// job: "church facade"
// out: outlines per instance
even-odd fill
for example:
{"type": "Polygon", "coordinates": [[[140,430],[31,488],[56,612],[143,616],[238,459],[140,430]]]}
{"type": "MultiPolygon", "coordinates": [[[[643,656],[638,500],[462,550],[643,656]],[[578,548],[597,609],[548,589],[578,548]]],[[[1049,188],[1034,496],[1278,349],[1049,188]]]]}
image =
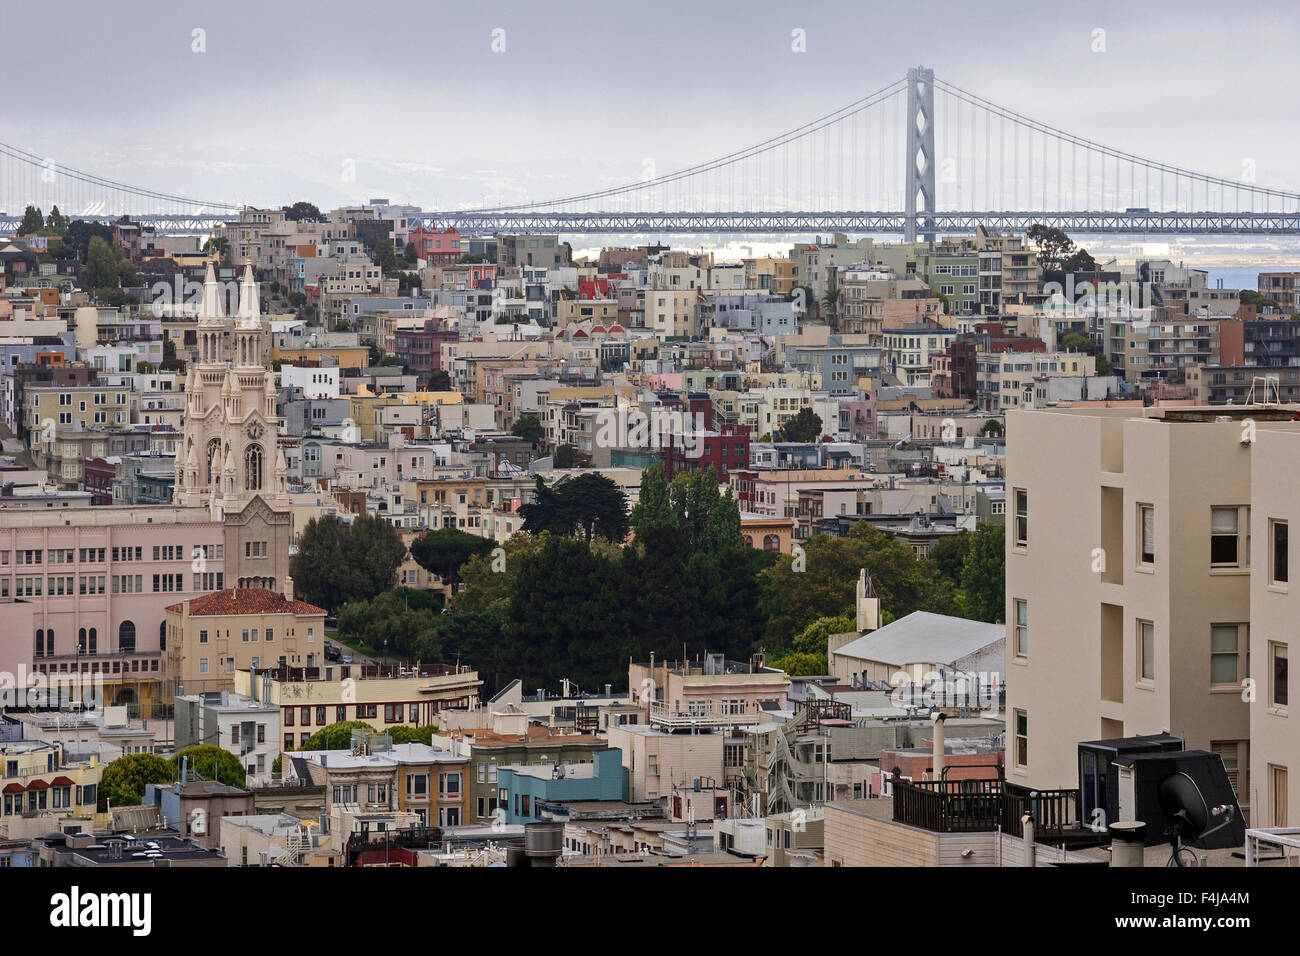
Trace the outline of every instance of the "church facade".
{"type": "Polygon", "coordinates": [[[284,460],[277,447],[280,423],[275,413],[275,380],[265,364],[263,332],[255,280],[245,272],[236,316],[224,315],[213,270],[209,267],[198,329],[206,350],[188,372],[183,437],[178,451],[175,495],[172,505],[100,506],[50,510],[0,509],[0,671],[54,678],[76,674],[102,681],[106,700],[140,704],[142,716],[151,716],[151,702],[170,704],[175,685],[166,669],[166,606],[226,588],[261,587],[292,597],[289,570],[290,509],[284,460]],[[233,339],[232,360],[223,356],[223,342],[233,339]]]}
{"type": "Polygon", "coordinates": [[[235,557],[239,570],[227,579],[227,586],[261,588],[291,594],[288,547],[290,520],[286,462],[277,442],[282,423],[276,413],[274,378],[262,353],[264,339],[256,284],[249,267],[242,281],[237,315],[232,320],[222,314],[221,299],[211,266],[206,277],[198,329],[199,363],[190,365],[187,377],[184,434],[176,459],[175,504],[185,507],[204,508],[226,527],[224,554],[235,557]],[[223,359],[223,342],[230,334],[235,358],[232,364],[223,359]]]}

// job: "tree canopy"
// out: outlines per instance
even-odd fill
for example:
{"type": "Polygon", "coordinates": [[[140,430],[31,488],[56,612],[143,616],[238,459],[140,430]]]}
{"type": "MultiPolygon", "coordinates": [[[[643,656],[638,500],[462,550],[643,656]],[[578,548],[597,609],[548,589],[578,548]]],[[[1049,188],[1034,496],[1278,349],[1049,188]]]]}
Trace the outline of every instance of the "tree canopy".
{"type": "Polygon", "coordinates": [[[288,206],[284,206],[282,210],[288,220],[293,221],[311,220],[320,221],[324,218],[318,207],[310,202],[300,201],[288,206]]]}
{"type": "Polygon", "coordinates": [[[303,529],[297,553],[290,562],[296,590],[304,600],[333,611],[352,600],[366,601],[393,587],[399,566],[406,558],[407,548],[391,524],[377,516],[361,515],[353,518],[350,524],[342,524],[332,517],[312,518],[303,529]]]}
{"type": "Polygon", "coordinates": [[[957,614],[959,607],[955,585],[940,574],[934,562],[928,557],[918,558],[908,546],[865,523],[857,523],[843,539],[816,534],[803,545],[804,570],[796,570],[796,563],[785,557],[760,574],[763,604],[768,614],[766,633],[769,652],[774,654],[789,647],[794,636],[810,622],[822,617],[836,617],[855,603],[859,569],[867,568],[882,608],[898,618],[920,609],[945,614],[957,614]]]}
{"type": "Polygon", "coordinates": [[[523,414],[515,421],[511,428],[511,433],[515,436],[536,444],[542,441],[544,437],[544,431],[538,416],[533,414],[523,414]]]}
{"type": "Polygon", "coordinates": [[[245,787],[246,771],[240,761],[234,754],[220,746],[213,744],[201,744],[189,747],[173,755],[169,762],[174,779],[179,779],[183,760],[188,760],[188,768],[204,780],[215,780],[233,787],[245,787]]]}
{"type": "Polygon", "coordinates": [[[140,804],[143,799],[146,784],[172,783],[176,776],[171,766],[164,758],[152,753],[124,754],[111,762],[103,770],[98,793],[98,809],[103,813],[110,806],[130,806],[140,804]]]}
{"type": "Polygon", "coordinates": [[[312,734],[298,750],[303,751],[332,750],[348,749],[351,745],[351,735],[354,730],[363,730],[370,735],[377,732],[373,726],[367,723],[353,720],[330,724],[312,734]]]}
{"type": "Polygon", "coordinates": [[[790,442],[803,443],[816,442],[822,435],[822,419],[809,407],[805,407],[778,429],[776,439],[780,442],[790,442]]]}
{"type": "Polygon", "coordinates": [[[545,531],[560,535],[581,534],[588,542],[597,537],[613,542],[623,541],[629,530],[626,496],[612,480],[601,474],[592,472],[549,485],[539,476],[535,482],[535,501],[519,507],[519,514],[524,520],[522,530],[533,534],[545,531]]]}
{"type": "Polygon", "coordinates": [[[450,585],[453,596],[458,592],[460,583],[459,571],[473,556],[489,554],[498,546],[495,540],[472,534],[450,527],[444,527],[427,533],[414,540],[410,549],[412,557],[424,569],[436,575],[450,585]]]}

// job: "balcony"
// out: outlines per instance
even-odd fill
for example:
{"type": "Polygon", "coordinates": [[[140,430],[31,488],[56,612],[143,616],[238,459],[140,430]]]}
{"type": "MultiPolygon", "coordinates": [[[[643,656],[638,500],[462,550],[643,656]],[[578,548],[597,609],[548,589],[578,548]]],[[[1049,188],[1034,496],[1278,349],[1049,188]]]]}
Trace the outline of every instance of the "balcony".
{"type": "Polygon", "coordinates": [[[1023,818],[1027,813],[1033,818],[1035,842],[1078,848],[1104,845],[1109,839],[1105,832],[1097,832],[1078,823],[1078,789],[1034,791],[1002,780],[999,767],[998,778],[906,781],[896,777],[893,781],[893,819],[897,822],[935,832],[946,833],[999,831],[1015,837],[1023,837],[1023,818]]]}
{"type": "Polygon", "coordinates": [[[651,703],[650,718],[651,724],[670,731],[689,729],[716,729],[757,724],[763,719],[759,713],[727,714],[715,712],[694,713],[675,711],[657,703],[651,703]]]}

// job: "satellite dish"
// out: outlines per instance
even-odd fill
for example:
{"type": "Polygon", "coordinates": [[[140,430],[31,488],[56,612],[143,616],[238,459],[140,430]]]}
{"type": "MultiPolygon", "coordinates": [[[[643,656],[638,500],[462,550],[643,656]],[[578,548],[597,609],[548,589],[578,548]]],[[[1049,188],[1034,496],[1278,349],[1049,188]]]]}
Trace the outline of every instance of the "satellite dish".
{"type": "Polygon", "coordinates": [[[1162,780],[1157,789],[1158,803],[1169,824],[1170,830],[1178,836],[1188,840],[1195,840],[1204,832],[1209,822],[1210,811],[1196,783],[1185,772],[1177,772],[1162,780]]]}
{"type": "Polygon", "coordinates": [[[1182,841],[1195,842],[1228,825],[1234,819],[1235,807],[1230,804],[1209,807],[1195,781],[1186,772],[1176,772],[1162,780],[1157,787],[1157,802],[1168,823],[1167,833],[1173,846],[1169,866],[1196,866],[1196,857],[1189,852],[1184,857],[1182,841]],[[1212,820],[1222,817],[1221,821],[1211,827],[1212,820]]]}

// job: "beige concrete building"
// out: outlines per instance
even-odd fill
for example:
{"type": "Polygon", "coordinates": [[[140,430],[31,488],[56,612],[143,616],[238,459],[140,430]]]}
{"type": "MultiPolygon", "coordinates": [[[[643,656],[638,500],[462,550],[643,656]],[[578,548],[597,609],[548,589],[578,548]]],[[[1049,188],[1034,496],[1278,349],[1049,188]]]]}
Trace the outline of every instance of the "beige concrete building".
{"type": "MultiPolygon", "coordinates": [[[[1255,458],[1251,479],[1251,537],[1256,544],[1256,564],[1251,579],[1251,625],[1247,652],[1254,693],[1250,709],[1249,802],[1254,811],[1250,820],[1253,826],[1290,827],[1289,806],[1300,808],[1300,734],[1289,718],[1289,637],[1300,617],[1300,583],[1295,593],[1290,590],[1290,524],[1300,525],[1300,500],[1296,495],[1295,476],[1300,473],[1300,435],[1292,429],[1259,431],[1252,452],[1255,458]]],[[[1247,765],[1242,758],[1229,772],[1245,773],[1247,765]]]]}
{"type": "Polygon", "coordinates": [[[236,671],[281,666],[314,666],[323,661],[326,610],[259,587],[219,591],[168,606],[166,620],[165,680],[177,681],[187,694],[234,689],[236,671]]]}
{"type": "Polygon", "coordinates": [[[220,845],[228,866],[288,866],[331,867],[340,865],[340,852],[332,847],[332,834],[321,831],[319,822],[288,814],[278,813],[223,817],[220,822],[220,845]]]}
{"type": "MultiPolygon", "coordinates": [[[[314,733],[333,723],[356,720],[366,722],[380,732],[395,725],[417,727],[439,722],[438,714],[445,709],[466,709],[477,704],[481,683],[475,671],[465,666],[427,665],[421,668],[380,668],[376,666],[329,664],[323,666],[281,667],[252,674],[246,666],[237,667],[232,676],[235,694],[279,709],[278,734],[285,752],[303,746],[314,733]]],[[[319,653],[324,641],[319,639],[312,652],[319,653]]]]}
{"type": "Polygon", "coordinates": [[[1283,771],[1273,777],[1285,791],[1288,742],[1284,731],[1285,705],[1269,704],[1264,672],[1271,653],[1282,676],[1287,596],[1285,586],[1259,580],[1273,549],[1271,522],[1286,521],[1292,509],[1285,451],[1300,440],[1300,425],[1290,422],[1296,408],[1177,408],[1014,411],[1008,414],[1006,586],[1007,608],[1007,780],[1041,789],[1077,786],[1077,742],[1167,731],[1185,739],[1187,748],[1219,752],[1244,808],[1254,805],[1270,784],[1246,771],[1271,773],[1251,752],[1252,716],[1272,754],[1264,762],[1283,771]],[[1252,610],[1265,611],[1264,634],[1251,634],[1252,610]],[[1258,693],[1251,714],[1247,679],[1253,677],[1258,693]]]}
{"type": "Polygon", "coordinates": [[[763,706],[784,709],[791,681],[784,671],[764,666],[760,660],[741,662],[725,660],[722,655],[712,654],[697,662],[657,662],[653,665],[633,663],[629,667],[630,687],[649,705],[651,724],[669,729],[683,729],[695,727],[735,727],[763,722],[763,706]]]}
{"type": "MultiPolygon", "coordinates": [[[[724,734],[665,733],[647,725],[609,726],[607,733],[610,747],[622,751],[622,764],[629,772],[629,802],[636,803],[657,800],[677,789],[691,787],[695,779],[700,779],[705,787],[723,781],[724,734]]],[[[708,818],[702,810],[697,810],[697,819],[708,818]]]]}

